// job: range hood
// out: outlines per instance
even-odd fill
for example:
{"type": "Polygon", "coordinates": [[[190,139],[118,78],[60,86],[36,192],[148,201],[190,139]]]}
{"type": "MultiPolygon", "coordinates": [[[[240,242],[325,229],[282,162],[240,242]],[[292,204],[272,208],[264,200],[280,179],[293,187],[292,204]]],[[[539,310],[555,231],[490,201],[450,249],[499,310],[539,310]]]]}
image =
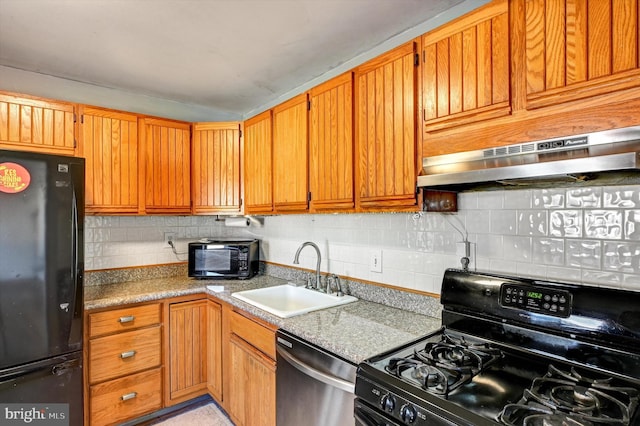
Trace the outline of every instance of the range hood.
{"type": "Polygon", "coordinates": [[[624,128],[523,143],[487,149],[423,158],[423,175],[418,177],[418,187],[439,189],[464,189],[484,183],[512,184],[516,185],[540,182],[557,182],[563,180],[589,180],[591,174],[640,170],[640,126],[624,128]]]}

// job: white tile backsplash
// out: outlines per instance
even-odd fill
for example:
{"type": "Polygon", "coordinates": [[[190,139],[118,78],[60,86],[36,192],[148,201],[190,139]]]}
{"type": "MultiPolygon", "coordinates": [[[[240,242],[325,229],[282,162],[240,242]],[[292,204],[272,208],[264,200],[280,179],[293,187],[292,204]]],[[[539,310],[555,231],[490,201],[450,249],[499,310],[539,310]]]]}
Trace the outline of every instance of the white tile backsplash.
{"type": "MultiPolygon", "coordinates": [[[[140,216],[136,217],[90,216],[85,220],[86,268],[90,270],[180,262],[186,260],[187,241],[209,236],[255,237],[262,239],[261,260],[292,266],[296,250],[303,241],[313,241],[322,249],[321,271],[438,294],[444,268],[460,266],[460,259],[464,254],[463,236],[467,234],[471,243],[471,267],[493,272],[640,290],[640,185],[623,186],[509,190],[459,193],[459,212],[454,214],[414,213],[287,215],[265,217],[263,227],[227,228],[213,216],[140,216]],[[382,273],[372,272],[369,265],[370,249],[382,250],[382,273]],[[178,257],[164,243],[164,231],[176,233],[178,257]]],[[[300,267],[316,269],[315,251],[306,247],[300,254],[300,267]]]]}

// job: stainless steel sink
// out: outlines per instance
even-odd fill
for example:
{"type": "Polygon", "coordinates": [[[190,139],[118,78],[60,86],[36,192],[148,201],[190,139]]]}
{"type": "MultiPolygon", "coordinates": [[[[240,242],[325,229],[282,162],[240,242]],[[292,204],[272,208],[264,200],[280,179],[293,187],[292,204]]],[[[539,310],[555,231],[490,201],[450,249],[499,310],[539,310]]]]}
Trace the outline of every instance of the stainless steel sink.
{"type": "Polygon", "coordinates": [[[232,293],[232,297],[234,297],[282,318],[286,318],[318,310],[350,303],[359,300],[356,298],[348,295],[340,296],[322,293],[318,291],[296,286],[291,284],[285,284],[277,286],[244,291],[232,293]]]}

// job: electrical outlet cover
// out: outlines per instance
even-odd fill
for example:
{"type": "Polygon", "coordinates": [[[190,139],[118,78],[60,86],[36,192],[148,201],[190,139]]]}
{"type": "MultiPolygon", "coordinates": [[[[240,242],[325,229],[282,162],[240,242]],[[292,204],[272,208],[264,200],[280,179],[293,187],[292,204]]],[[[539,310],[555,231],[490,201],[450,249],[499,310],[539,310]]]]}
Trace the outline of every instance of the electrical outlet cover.
{"type": "Polygon", "coordinates": [[[381,273],[382,271],[382,250],[370,250],[370,271],[374,272],[378,272],[381,273]]]}

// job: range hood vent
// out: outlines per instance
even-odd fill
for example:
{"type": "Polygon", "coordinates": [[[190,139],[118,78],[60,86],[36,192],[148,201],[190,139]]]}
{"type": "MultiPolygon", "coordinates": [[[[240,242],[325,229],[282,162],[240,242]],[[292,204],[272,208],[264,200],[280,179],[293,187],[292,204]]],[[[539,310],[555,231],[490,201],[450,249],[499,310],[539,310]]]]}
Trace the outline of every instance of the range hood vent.
{"type": "Polygon", "coordinates": [[[529,184],[547,184],[565,181],[585,181],[602,173],[619,172],[630,172],[635,175],[640,169],[640,126],[630,127],[544,140],[480,150],[423,158],[423,174],[418,177],[418,187],[445,189],[466,189],[485,184],[518,185],[529,184]]]}

